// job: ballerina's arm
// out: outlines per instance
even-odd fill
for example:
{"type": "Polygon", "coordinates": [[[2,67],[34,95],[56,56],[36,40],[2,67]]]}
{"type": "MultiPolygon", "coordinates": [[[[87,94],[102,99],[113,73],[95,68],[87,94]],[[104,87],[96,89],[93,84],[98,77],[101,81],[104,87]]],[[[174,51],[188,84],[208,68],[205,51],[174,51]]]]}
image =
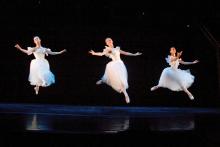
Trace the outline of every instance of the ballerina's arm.
{"type": "Polygon", "coordinates": [[[96,56],[100,56],[107,55],[110,50],[106,48],[106,49],[103,50],[103,52],[96,52],[92,50],[89,51],[89,53],[96,56]]]}
{"type": "Polygon", "coordinates": [[[200,61],[196,60],[192,62],[186,62],[180,59],[179,58],[179,63],[186,65],[188,65],[195,64],[199,62],[200,61]]]}
{"type": "Polygon", "coordinates": [[[53,52],[49,49],[47,49],[46,52],[47,54],[52,55],[58,55],[63,53],[67,51],[68,50],[64,49],[61,51],[57,52],[53,52]]]}
{"type": "Polygon", "coordinates": [[[120,50],[120,52],[122,55],[131,56],[137,56],[143,54],[139,52],[135,53],[125,52],[127,51],[120,50]]]}
{"type": "Polygon", "coordinates": [[[17,45],[13,46],[24,53],[28,54],[26,55],[30,55],[37,49],[33,48],[29,48],[28,50],[21,48],[19,44],[15,44],[17,45]]]}

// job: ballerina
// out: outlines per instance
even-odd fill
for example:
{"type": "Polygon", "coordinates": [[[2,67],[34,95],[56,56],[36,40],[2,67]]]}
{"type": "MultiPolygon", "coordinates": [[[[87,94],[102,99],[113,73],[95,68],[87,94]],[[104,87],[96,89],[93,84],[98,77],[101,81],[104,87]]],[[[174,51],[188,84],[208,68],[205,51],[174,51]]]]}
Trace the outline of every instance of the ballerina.
{"type": "Polygon", "coordinates": [[[66,52],[66,49],[63,50],[59,52],[53,52],[48,48],[42,47],[41,44],[41,39],[37,36],[36,35],[33,39],[34,42],[36,46],[34,47],[29,47],[26,49],[21,48],[20,45],[16,44],[15,47],[19,50],[28,55],[34,54],[35,57],[36,58],[31,61],[30,65],[29,80],[30,84],[35,86],[34,88],[36,96],[38,94],[40,86],[42,87],[46,87],[51,85],[51,84],[55,83],[55,78],[54,74],[50,71],[50,67],[49,63],[45,58],[45,54],[46,56],[51,55],[57,55],[66,52]]]}
{"type": "Polygon", "coordinates": [[[132,53],[126,52],[120,49],[120,47],[114,47],[113,42],[114,41],[110,38],[106,38],[105,41],[106,45],[104,50],[102,51],[104,52],[95,52],[92,50],[88,52],[91,54],[97,56],[102,56],[104,55],[112,59],[106,66],[105,72],[101,79],[95,83],[98,85],[104,83],[105,83],[110,86],[115,90],[120,93],[122,93],[124,94],[126,103],[130,103],[130,99],[126,90],[128,88],[128,84],[127,79],[128,79],[127,70],[123,62],[120,57],[120,53],[121,54],[129,56],[137,56],[142,54],[138,52],[134,54],[132,53]]]}
{"type": "Polygon", "coordinates": [[[194,78],[196,78],[188,71],[190,70],[182,70],[178,68],[179,64],[189,65],[191,64],[195,64],[199,62],[200,61],[196,60],[192,62],[185,62],[180,58],[182,54],[182,51],[176,54],[176,49],[175,47],[171,47],[170,50],[170,54],[166,59],[167,63],[171,66],[166,68],[162,71],[158,85],[152,87],[151,90],[152,91],[153,91],[161,87],[171,89],[169,90],[176,91],[184,91],[188,96],[191,100],[194,100],[194,96],[191,94],[187,88],[189,88],[192,84],[194,82],[194,78]]]}

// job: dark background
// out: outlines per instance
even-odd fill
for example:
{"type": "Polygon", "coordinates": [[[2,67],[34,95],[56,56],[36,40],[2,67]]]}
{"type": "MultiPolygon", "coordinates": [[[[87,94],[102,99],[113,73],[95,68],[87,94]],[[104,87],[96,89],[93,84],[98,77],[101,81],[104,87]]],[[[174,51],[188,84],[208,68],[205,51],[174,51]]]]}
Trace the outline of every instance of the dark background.
{"type": "Polygon", "coordinates": [[[128,92],[131,98],[131,102],[130,106],[182,106],[205,107],[220,107],[218,68],[219,67],[218,46],[213,45],[201,31],[201,26],[205,25],[218,41],[220,31],[219,27],[220,11],[216,1],[161,1],[101,1],[89,0],[85,1],[57,0],[52,1],[36,0],[23,1],[19,0],[10,1],[6,0],[1,0],[0,3],[0,47],[1,53],[0,64],[1,68],[0,93],[0,102],[35,103],[64,104],[75,105],[109,105],[113,106],[122,105],[126,106],[123,95],[116,92],[110,87],[106,85],[96,86],[96,82],[104,74],[105,66],[110,60],[109,58],[92,56],[88,54],[88,50],[102,51],[105,45],[103,40],[107,37],[111,37],[114,41],[115,46],[120,46],[122,50],[133,52],[143,52],[142,56],[135,57],[123,56],[121,57],[127,67],[129,79],[128,78],[129,86],[128,92]],[[14,48],[14,44],[18,43],[23,47],[34,46],[32,39],[36,35],[41,37],[43,46],[50,48],[54,51],[58,51],[65,48],[69,51],[65,54],[46,57],[50,63],[51,71],[56,75],[56,84],[46,88],[41,88],[38,96],[35,95],[33,88],[28,81],[29,67],[30,61],[35,57],[25,55],[14,48]],[[161,73],[164,68],[168,66],[165,60],[171,46],[175,46],[178,51],[183,50],[183,60],[187,61],[200,60],[200,63],[187,66],[181,65],[180,69],[190,69],[192,74],[196,77],[193,85],[189,89],[195,97],[195,101],[190,101],[187,95],[183,92],[173,92],[167,89],[159,89],[151,93],[150,88],[157,84],[161,73]]]}

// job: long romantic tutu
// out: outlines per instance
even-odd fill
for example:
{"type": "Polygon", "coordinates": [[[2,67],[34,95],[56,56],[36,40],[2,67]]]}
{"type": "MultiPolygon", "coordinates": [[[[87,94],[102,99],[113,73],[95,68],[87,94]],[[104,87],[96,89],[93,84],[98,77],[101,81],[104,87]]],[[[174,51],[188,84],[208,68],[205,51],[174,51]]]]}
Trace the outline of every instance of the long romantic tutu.
{"type": "Polygon", "coordinates": [[[192,84],[194,82],[194,78],[196,78],[192,75],[191,74],[189,70],[185,70],[177,69],[170,67],[168,67],[164,69],[161,75],[158,86],[162,87],[167,88],[173,91],[181,91],[183,90],[180,84],[186,88],[189,88],[192,84]]]}
{"type": "Polygon", "coordinates": [[[128,86],[128,82],[127,81],[128,77],[127,70],[124,64],[121,60],[116,60],[118,61],[112,61],[107,64],[106,67],[104,75],[102,78],[102,81],[110,86],[115,90],[118,92],[121,92],[122,88],[123,90],[123,85],[127,90],[128,86]]]}
{"type": "Polygon", "coordinates": [[[55,78],[53,74],[50,70],[50,67],[48,61],[45,59],[33,59],[31,62],[30,67],[29,80],[31,85],[37,85],[45,87],[49,86],[54,83],[55,83],[55,78]]]}

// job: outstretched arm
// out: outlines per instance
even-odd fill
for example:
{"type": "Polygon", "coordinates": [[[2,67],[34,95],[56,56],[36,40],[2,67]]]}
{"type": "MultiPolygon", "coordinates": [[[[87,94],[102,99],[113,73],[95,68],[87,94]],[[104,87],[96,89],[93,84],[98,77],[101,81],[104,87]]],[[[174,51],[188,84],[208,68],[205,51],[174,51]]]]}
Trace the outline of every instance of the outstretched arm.
{"type": "Polygon", "coordinates": [[[106,55],[107,56],[110,51],[108,48],[106,48],[102,51],[104,52],[96,52],[92,50],[89,51],[90,54],[97,56],[101,56],[106,55]]]}
{"type": "Polygon", "coordinates": [[[139,52],[136,53],[132,53],[121,50],[120,49],[120,53],[127,56],[137,56],[143,54],[139,52]]]}
{"type": "Polygon", "coordinates": [[[198,63],[200,61],[196,60],[192,62],[186,62],[180,59],[179,62],[180,63],[185,65],[189,65],[198,63]]]}
{"type": "Polygon", "coordinates": [[[20,45],[16,44],[17,45],[13,46],[24,53],[26,53],[28,55],[32,54],[35,50],[35,48],[32,48],[28,50],[21,48],[20,45]]]}
{"type": "Polygon", "coordinates": [[[68,50],[64,49],[61,51],[57,52],[53,52],[49,49],[47,49],[46,52],[47,54],[52,55],[58,55],[63,53],[67,51],[68,50]]]}
{"type": "Polygon", "coordinates": [[[89,53],[96,56],[102,56],[106,54],[103,52],[96,52],[92,50],[90,50],[89,53]]]}

